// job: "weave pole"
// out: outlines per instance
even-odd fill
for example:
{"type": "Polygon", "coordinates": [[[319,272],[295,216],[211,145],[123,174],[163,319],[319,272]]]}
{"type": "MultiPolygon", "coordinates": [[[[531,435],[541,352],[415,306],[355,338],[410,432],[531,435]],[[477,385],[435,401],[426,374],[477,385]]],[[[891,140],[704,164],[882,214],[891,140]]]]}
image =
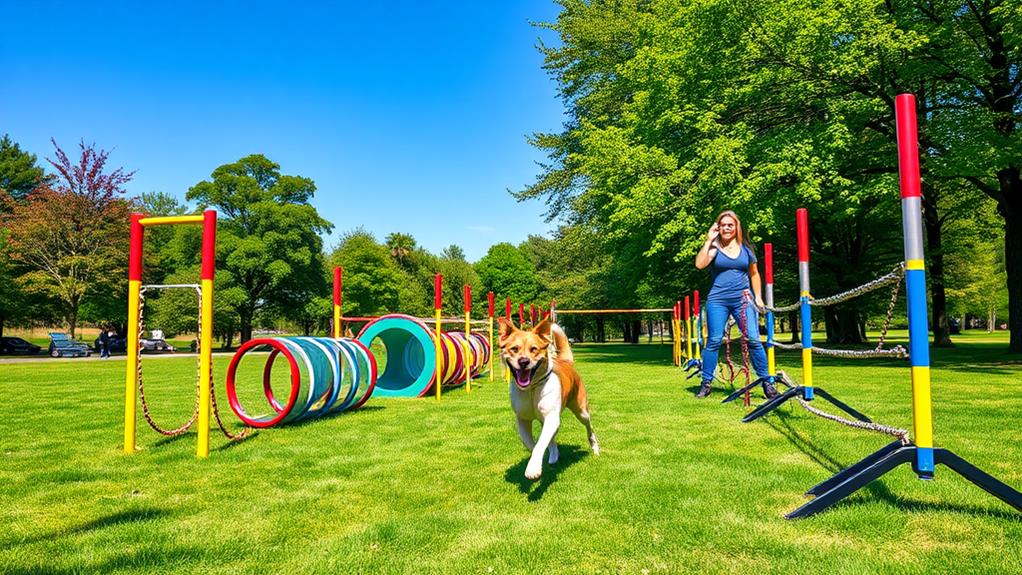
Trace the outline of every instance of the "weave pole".
{"type": "Polygon", "coordinates": [[[681,359],[680,326],[680,316],[681,302],[677,300],[672,309],[672,345],[674,363],[677,367],[682,365],[681,359]]]}
{"type": "Polygon", "coordinates": [[[334,268],[333,297],[333,329],[332,331],[334,339],[339,339],[343,336],[341,304],[342,304],[342,292],[343,270],[339,265],[334,268]]]}
{"type": "Polygon", "coordinates": [[[493,352],[498,348],[494,344],[494,292],[486,293],[486,316],[490,321],[490,335],[486,338],[490,340],[490,381],[494,381],[494,362],[497,361],[497,353],[493,352]]]}
{"type": "Polygon", "coordinates": [[[471,311],[472,307],[471,292],[471,286],[468,284],[464,284],[463,289],[465,326],[465,351],[466,393],[471,393],[472,368],[474,361],[471,346],[471,311]]]}
{"type": "Polygon", "coordinates": [[[803,398],[810,402],[814,396],[812,372],[812,319],[810,303],[809,252],[808,217],[806,208],[799,208],[796,213],[797,227],[798,267],[800,290],[800,319],[803,368],[802,385],[805,389],[803,398]]]}
{"type": "Polygon", "coordinates": [[[691,296],[687,295],[684,298],[684,311],[685,333],[685,342],[686,358],[693,359],[692,350],[692,332],[691,309],[691,296]]]}
{"type": "Polygon", "coordinates": [[[436,273],[434,279],[434,303],[435,319],[435,350],[436,376],[434,382],[436,399],[440,402],[442,395],[441,387],[442,389],[443,360],[442,347],[443,343],[442,322],[442,291],[443,277],[441,273],[436,273]]]}
{"type": "Polygon", "coordinates": [[[700,293],[698,289],[693,292],[693,326],[695,334],[694,339],[694,349],[696,358],[701,358],[701,349],[702,335],[701,331],[702,325],[700,313],[700,293]]]}
{"type": "Polygon", "coordinates": [[[520,303],[519,306],[518,312],[519,320],[519,327],[524,327],[525,320],[524,317],[524,303],[520,303]]]}
{"type": "MultiPolygon", "coordinates": [[[[507,297],[505,303],[505,316],[508,321],[512,321],[512,302],[510,297],[507,297]]],[[[502,367],[502,373],[503,379],[507,380],[509,376],[507,364],[503,360],[501,361],[502,367]]],[[[494,347],[494,354],[499,350],[494,347]]],[[[499,339],[498,342],[499,345],[499,339]]]]}
{"type": "Polygon", "coordinates": [[[773,254],[772,243],[764,243],[764,273],[765,285],[764,294],[765,304],[767,308],[765,316],[766,328],[768,371],[771,375],[777,374],[776,369],[774,342],[774,313],[772,309],[774,305],[773,288],[773,254]]]}

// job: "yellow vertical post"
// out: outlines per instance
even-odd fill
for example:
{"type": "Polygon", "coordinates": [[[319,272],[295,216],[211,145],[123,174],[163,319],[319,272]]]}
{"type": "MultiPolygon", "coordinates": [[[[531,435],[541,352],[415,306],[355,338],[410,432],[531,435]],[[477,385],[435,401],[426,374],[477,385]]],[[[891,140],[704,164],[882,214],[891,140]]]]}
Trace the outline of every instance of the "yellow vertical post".
{"type": "Polygon", "coordinates": [[[442,322],[442,274],[436,273],[434,280],[435,333],[436,374],[434,383],[436,400],[441,401],[442,389],[444,370],[442,348],[443,343],[442,322]]]}
{"type": "Polygon", "coordinates": [[[343,270],[340,266],[335,266],[334,271],[333,298],[333,339],[340,339],[343,335],[342,325],[341,306],[343,270]]]}
{"type": "Polygon", "coordinates": [[[494,374],[495,350],[493,334],[494,324],[494,294],[491,290],[488,294],[488,342],[490,350],[489,375],[489,380],[494,382],[494,374]]]}
{"type": "Polygon", "coordinates": [[[136,421],[136,394],[138,362],[138,348],[139,300],[141,287],[144,228],[141,222],[144,214],[132,213],[130,217],[129,263],[128,272],[128,307],[127,314],[128,328],[126,336],[126,350],[127,356],[125,376],[124,453],[133,453],[135,449],[136,421]]]}
{"type": "Polygon", "coordinates": [[[470,338],[471,334],[470,318],[471,310],[471,286],[465,283],[464,288],[464,299],[465,329],[464,333],[466,376],[466,392],[471,392],[472,368],[474,364],[470,338]]]}
{"type": "Polygon", "coordinates": [[[200,322],[200,400],[199,404],[197,457],[204,458],[209,456],[209,441],[212,386],[212,349],[213,283],[215,262],[216,211],[206,210],[203,215],[203,231],[201,283],[201,292],[202,302],[200,322]]]}
{"type": "Polygon", "coordinates": [[[684,315],[686,338],[685,336],[686,348],[686,357],[690,359],[694,357],[692,345],[693,333],[691,317],[691,301],[690,296],[685,296],[684,303],[684,315]]]}

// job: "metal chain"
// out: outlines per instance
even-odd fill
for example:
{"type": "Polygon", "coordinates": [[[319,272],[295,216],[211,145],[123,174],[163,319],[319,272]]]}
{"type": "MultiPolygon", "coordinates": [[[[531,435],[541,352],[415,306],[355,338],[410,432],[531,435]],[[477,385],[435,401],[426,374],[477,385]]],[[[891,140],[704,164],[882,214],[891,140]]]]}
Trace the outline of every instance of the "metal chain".
{"type": "Polygon", "coordinates": [[[141,353],[142,349],[141,340],[144,333],[144,319],[145,289],[141,289],[139,293],[138,306],[138,318],[136,348],[137,381],[143,414],[145,419],[152,429],[161,434],[170,437],[178,436],[186,432],[193,424],[198,416],[199,410],[200,384],[201,380],[197,373],[196,386],[196,399],[193,413],[187,422],[175,429],[165,429],[159,426],[153,419],[150,413],[144,390],[141,353]]]}
{"type": "Polygon", "coordinates": [[[875,290],[895,282],[900,282],[905,270],[904,262],[900,262],[890,273],[844,292],[823,298],[809,300],[810,305],[824,307],[844,302],[864,294],[875,290]]]}
{"type": "Polygon", "coordinates": [[[887,311],[886,317],[883,325],[877,346],[874,351],[881,351],[883,347],[892,319],[893,313],[895,309],[902,282],[905,275],[904,262],[900,266],[900,272],[898,275],[897,281],[893,290],[887,311]]]}
{"type": "MultiPolygon", "coordinates": [[[[911,442],[908,430],[885,425],[874,422],[865,422],[857,420],[846,419],[836,415],[822,411],[814,407],[800,395],[796,395],[796,397],[803,408],[809,412],[822,418],[837,422],[850,427],[887,435],[896,438],[904,445],[909,445],[911,442]]],[[[784,380],[787,385],[792,385],[783,371],[779,371],[778,376],[784,380]]]]}
{"type": "MultiPolygon", "coordinates": [[[[892,283],[896,282],[900,283],[905,271],[905,262],[900,262],[891,272],[852,289],[828,297],[815,299],[810,297],[810,305],[824,307],[844,302],[892,283]]],[[[764,306],[760,311],[770,311],[778,313],[793,311],[799,308],[800,301],[787,306],[777,307],[764,306]]]]}
{"type": "MultiPolygon", "coordinates": [[[[137,345],[137,352],[136,359],[138,388],[144,417],[152,429],[165,436],[173,437],[185,433],[194,423],[198,416],[201,399],[201,350],[199,345],[196,346],[197,357],[196,366],[196,400],[192,415],[186,423],[179,427],[171,430],[163,429],[152,419],[144,392],[143,378],[142,376],[141,345],[137,345]]],[[[233,434],[227,429],[220,416],[213,383],[212,360],[210,367],[211,400],[214,417],[222,433],[231,441],[243,439],[250,434],[252,428],[246,427],[240,434],[233,434]]],[[[144,319],[145,287],[139,292],[139,308],[138,339],[141,340],[144,330],[144,319]]],[[[196,290],[198,295],[199,325],[196,333],[201,336],[201,331],[202,300],[201,291],[196,290]]],[[[201,337],[198,337],[197,344],[201,344],[201,337]]]]}
{"type": "MultiPolygon", "coordinates": [[[[813,346],[812,350],[814,354],[834,357],[855,358],[874,358],[883,357],[904,358],[908,357],[908,352],[902,345],[897,345],[889,349],[859,350],[852,350],[830,349],[813,346]]],[[[798,350],[802,349],[801,343],[795,343],[787,344],[775,341],[771,344],[778,348],[788,350],[798,350]]]]}
{"type": "Polygon", "coordinates": [[[731,331],[735,323],[733,319],[729,317],[726,323],[724,331],[723,338],[725,349],[725,362],[729,372],[728,383],[733,388],[736,375],[735,367],[731,358],[731,349],[730,345],[731,341],[731,331]]]}
{"type": "Polygon", "coordinates": [[[749,331],[746,316],[746,306],[752,298],[748,291],[743,291],[743,299],[739,315],[739,327],[741,335],[742,358],[743,364],[742,370],[745,375],[745,384],[744,405],[747,409],[751,403],[751,395],[749,385],[751,383],[750,364],[748,341],[748,337],[749,331]]]}

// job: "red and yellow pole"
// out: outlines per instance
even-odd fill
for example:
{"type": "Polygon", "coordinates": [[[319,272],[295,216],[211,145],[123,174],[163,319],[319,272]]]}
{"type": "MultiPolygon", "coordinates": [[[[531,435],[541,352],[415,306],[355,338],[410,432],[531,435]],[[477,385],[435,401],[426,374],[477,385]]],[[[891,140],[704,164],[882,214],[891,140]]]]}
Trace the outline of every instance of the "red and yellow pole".
{"type": "Polygon", "coordinates": [[[699,290],[695,290],[693,294],[693,311],[694,345],[694,350],[696,358],[702,357],[700,349],[701,344],[702,328],[702,324],[700,312],[700,294],[699,290]]]}
{"type": "Polygon", "coordinates": [[[520,328],[524,328],[524,303],[520,303],[518,312],[519,318],[519,326],[520,328]]]}
{"type": "MultiPolygon", "coordinates": [[[[505,316],[508,321],[512,321],[512,302],[510,297],[507,296],[505,304],[505,316]]],[[[504,380],[509,380],[509,375],[506,363],[502,360],[501,362],[502,366],[502,373],[504,380]]],[[[495,356],[498,350],[493,350],[495,356]]]]}
{"type": "Polygon", "coordinates": [[[216,211],[206,210],[203,214],[203,235],[200,284],[202,300],[200,323],[200,400],[199,407],[197,456],[203,458],[209,456],[210,414],[211,409],[212,379],[213,286],[215,265],[216,211]]]}
{"type": "Polygon", "coordinates": [[[684,315],[686,338],[685,336],[686,348],[686,357],[690,359],[693,358],[692,349],[692,333],[691,310],[691,300],[689,295],[686,295],[684,299],[684,315]]]}
{"type": "Polygon", "coordinates": [[[442,380],[444,372],[443,357],[441,346],[443,345],[442,320],[442,285],[443,279],[442,274],[436,273],[434,280],[435,335],[436,372],[434,385],[436,399],[440,402],[442,394],[442,380]]]}
{"type": "Polygon", "coordinates": [[[132,213],[130,217],[129,264],[128,273],[128,330],[126,334],[126,350],[127,354],[125,384],[124,447],[124,453],[133,453],[135,449],[136,421],[136,394],[138,362],[138,344],[139,302],[142,274],[142,264],[144,228],[140,222],[144,214],[132,213]]]}
{"type": "Polygon", "coordinates": [[[464,304],[465,324],[465,329],[464,334],[466,378],[466,392],[471,393],[472,368],[474,364],[470,340],[471,336],[471,286],[468,284],[464,284],[463,289],[464,304]]]}
{"type": "Polygon", "coordinates": [[[494,353],[495,349],[493,333],[494,333],[494,294],[491,290],[488,294],[488,341],[490,345],[490,354],[489,379],[492,383],[494,379],[494,363],[496,354],[494,353]]]}
{"type": "Polygon", "coordinates": [[[333,273],[333,338],[338,339],[343,336],[341,307],[342,301],[342,292],[343,270],[340,266],[335,266],[333,273]]]}
{"type": "Polygon", "coordinates": [[[532,327],[535,327],[537,323],[537,309],[535,304],[531,304],[530,312],[530,316],[531,322],[532,327]]]}

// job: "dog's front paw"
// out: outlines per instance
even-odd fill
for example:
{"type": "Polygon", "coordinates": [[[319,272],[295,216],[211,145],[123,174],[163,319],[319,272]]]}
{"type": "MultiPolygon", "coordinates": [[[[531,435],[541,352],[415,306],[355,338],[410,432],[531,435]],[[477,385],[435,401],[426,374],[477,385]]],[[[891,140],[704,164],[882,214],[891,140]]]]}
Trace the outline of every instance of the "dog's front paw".
{"type": "Polygon", "coordinates": [[[536,463],[530,462],[527,467],[525,472],[525,476],[528,480],[533,481],[538,480],[541,476],[542,470],[542,466],[541,462],[536,463]]]}

